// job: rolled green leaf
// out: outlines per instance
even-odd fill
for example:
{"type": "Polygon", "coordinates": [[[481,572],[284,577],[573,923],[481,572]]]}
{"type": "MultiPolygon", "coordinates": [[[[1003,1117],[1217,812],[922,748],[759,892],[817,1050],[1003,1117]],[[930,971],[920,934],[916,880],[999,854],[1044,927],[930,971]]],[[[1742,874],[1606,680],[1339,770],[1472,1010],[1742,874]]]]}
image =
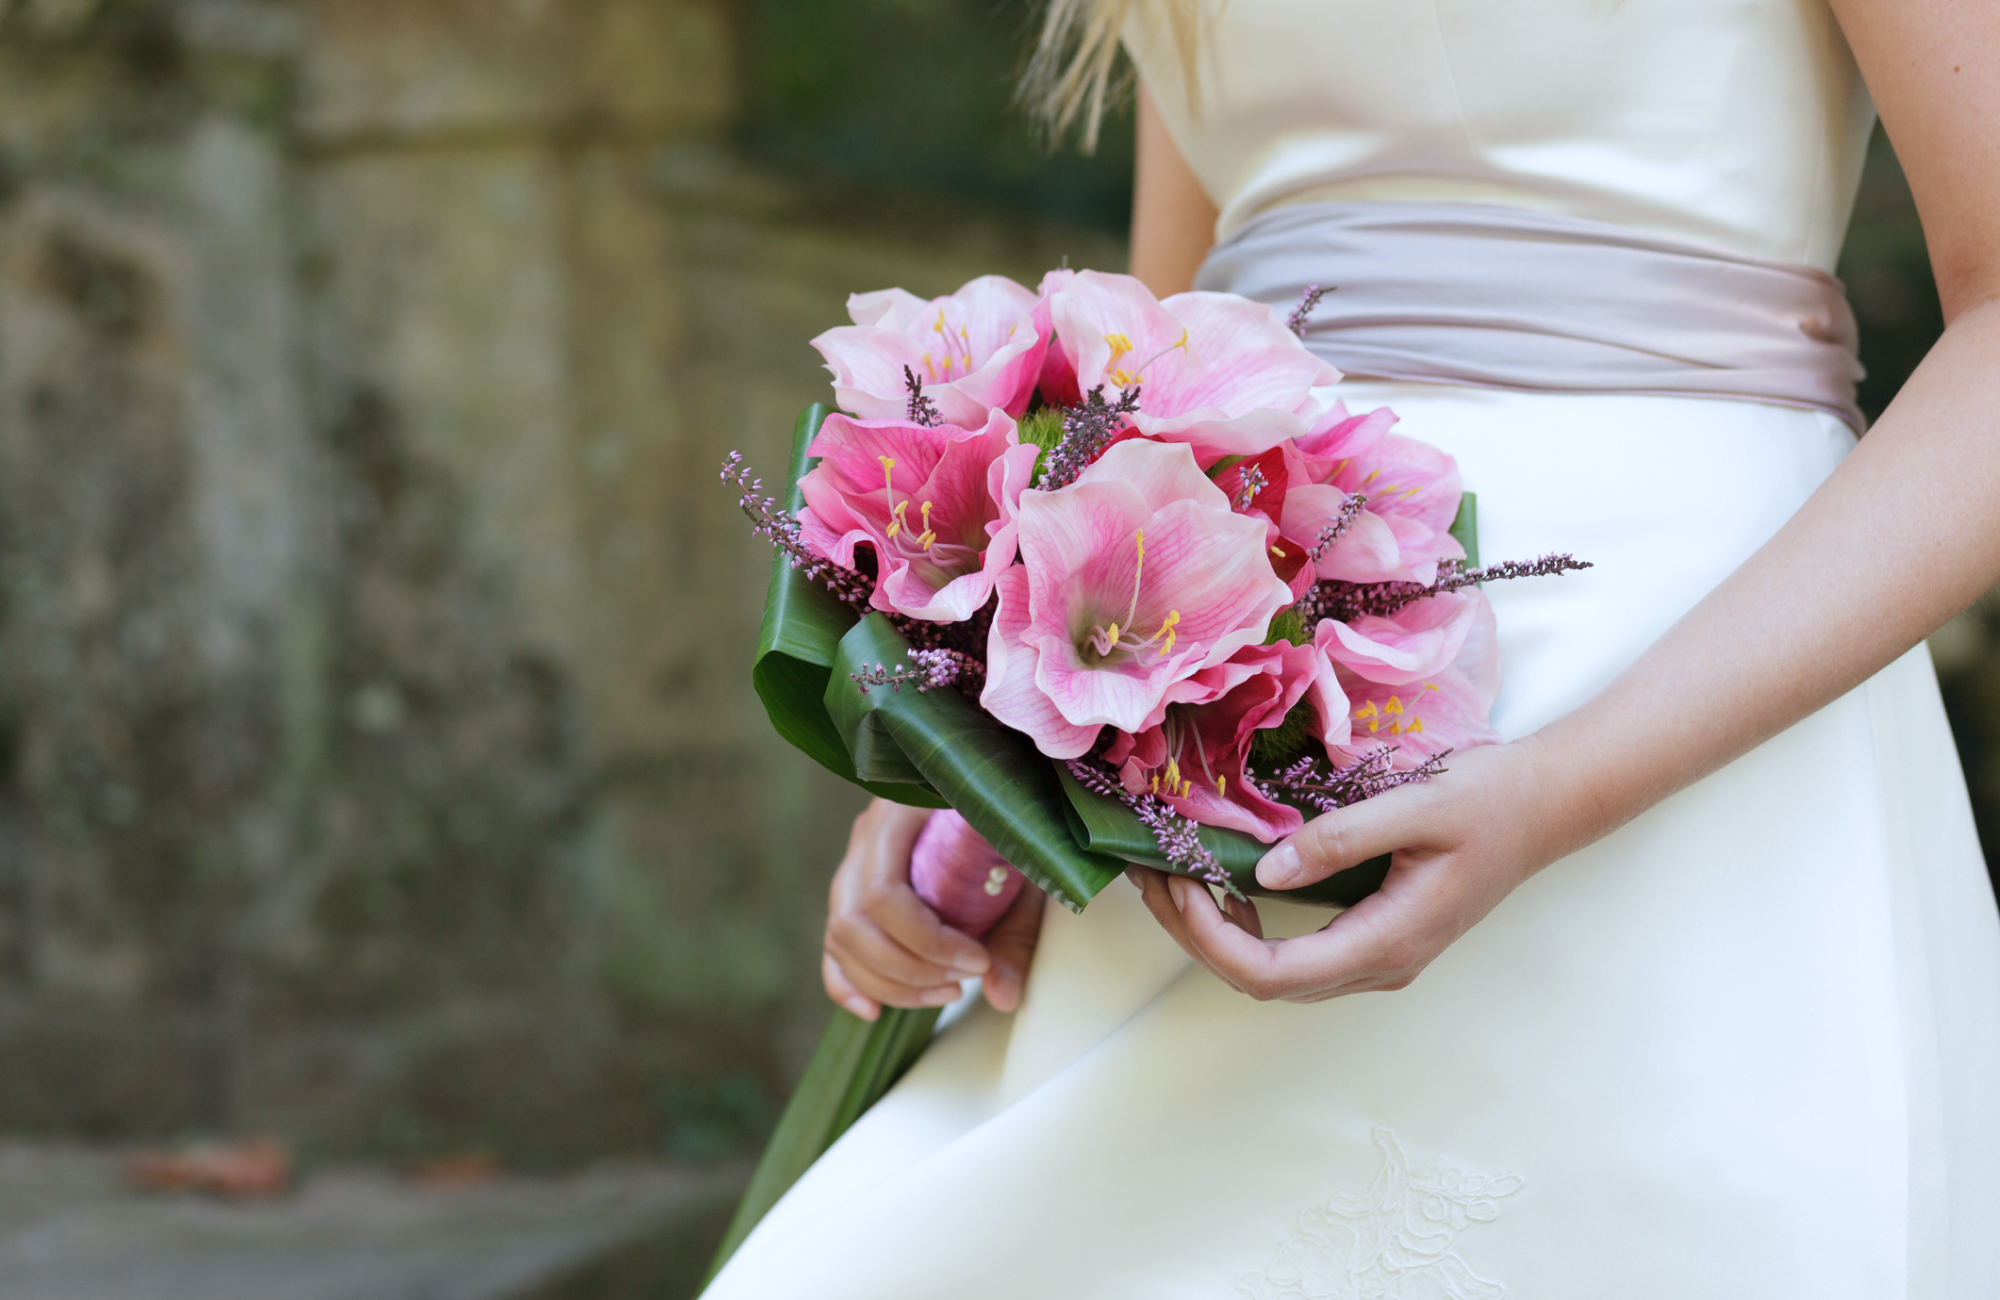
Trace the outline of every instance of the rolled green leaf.
{"type": "MultiPolygon", "coordinates": [[[[1204,825],[1198,835],[1242,894],[1326,907],[1349,907],[1380,887],[1391,861],[1385,854],[1306,886],[1289,890],[1272,890],[1256,882],[1255,866],[1269,847],[1245,833],[1204,825]]],[[[1072,831],[1079,845],[1112,857],[1183,875],[1190,872],[1166,859],[1150,830],[1120,800],[1090,792],[1061,764],[1056,767],[1067,801],[1072,831]]]]}
{"type": "Polygon", "coordinates": [[[753,1229],[814,1161],[901,1077],[926,1048],[941,1010],[884,1007],[877,1021],[868,1022],[837,1008],[798,1086],[776,1126],[702,1282],[704,1290],[753,1229]]]}
{"type": "MultiPolygon", "coordinates": [[[[780,550],[775,555],[752,673],[753,686],[765,706],[774,728],[783,738],[835,774],[891,801],[927,807],[946,806],[934,792],[900,778],[865,779],[857,772],[852,757],[825,705],[830,668],[842,636],[857,622],[853,611],[819,584],[801,577],[780,550]]],[[[796,424],[786,506],[794,514],[804,505],[799,482],[815,464],[806,451],[831,408],[816,403],[802,412],[796,424]]]]}
{"type": "Polygon", "coordinates": [[[1460,504],[1453,523],[1448,530],[1450,535],[1461,544],[1466,554],[1465,567],[1474,568],[1480,565],[1477,529],[1477,495],[1469,490],[1462,493],[1460,504]]]}
{"type": "Polygon", "coordinates": [[[913,685],[855,688],[850,675],[881,665],[907,664],[908,642],[878,613],[860,620],[840,643],[829,688],[830,707],[870,714],[907,760],[1009,863],[1062,904],[1077,912],[1123,871],[1123,861],[1081,847],[1070,828],[1065,800],[1055,766],[1024,735],[1005,726],[951,687],[919,693],[913,685]],[[838,690],[850,694],[853,703],[830,698],[838,690]]]}

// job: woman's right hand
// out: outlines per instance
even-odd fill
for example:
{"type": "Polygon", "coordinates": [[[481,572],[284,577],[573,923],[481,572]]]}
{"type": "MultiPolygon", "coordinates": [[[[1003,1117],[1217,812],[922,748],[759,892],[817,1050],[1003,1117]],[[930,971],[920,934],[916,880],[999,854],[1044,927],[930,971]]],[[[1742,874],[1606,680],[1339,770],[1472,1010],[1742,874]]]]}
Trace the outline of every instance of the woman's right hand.
{"type": "Polygon", "coordinates": [[[872,1022],[883,1005],[912,1008],[942,1006],[959,998],[961,979],[981,976],[986,999],[999,1011],[1015,1009],[1040,928],[1043,894],[1027,887],[982,944],[945,924],[910,885],[910,853],[929,812],[876,799],[855,820],[847,849],[831,885],[822,975],[830,998],[853,1013],[872,1022]]]}

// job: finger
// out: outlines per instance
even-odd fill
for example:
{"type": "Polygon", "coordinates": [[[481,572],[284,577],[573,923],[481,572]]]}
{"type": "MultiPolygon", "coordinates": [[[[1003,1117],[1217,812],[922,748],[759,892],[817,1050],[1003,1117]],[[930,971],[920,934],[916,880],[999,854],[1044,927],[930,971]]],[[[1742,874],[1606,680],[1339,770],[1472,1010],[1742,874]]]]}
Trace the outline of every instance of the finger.
{"type": "Polygon", "coordinates": [[[900,949],[928,964],[952,972],[952,978],[983,976],[991,963],[986,948],[973,938],[948,926],[905,882],[899,882],[870,890],[862,900],[860,910],[877,929],[900,949]]]}
{"type": "Polygon", "coordinates": [[[981,982],[986,1000],[998,1011],[1011,1012],[1018,1007],[1043,920],[1046,895],[1032,884],[1022,888],[1008,910],[987,937],[986,944],[992,962],[981,982]]]}
{"type": "Polygon", "coordinates": [[[1201,891],[1190,891],[1183,915],[1191,938],[1207,964],[1227,981],[1259,1000],[1305,997],[1315,1000],[1361,990],[1395,986],[1413,960],[1388,907],[1375,896],[1335,917],[1327,927],[1301,938],[1279,941],[1258,939],[1227,919],[1201,891]]]}
{"type": "Polygon", "coordinates": [[[1340,871],[1399,849],[1426,846],[1432,828],[1433,797],[1424,785],[1407,785],[1316,817],[1264,855],[1255,871],[1258,882],[1266,888],[1287,889],[1314,883],[1340,871]]]}
{"type": "Polygon", "coordinates": [[[1178,906],[1169,888],[1171,879],[1166,873],[1134,864],[1128,867],[1125,874],[1139,889],[1144,903],[1150,913],[1191,959],[1199,962],[1203,959],[1189,938],[1178,906]]]}
{"type": "Polygon", "coordinates": [[[873,1021],[879,1017],[880,1005],[860,993],[847,979],[839,964],[830,953],[823,953],[822,968],[823,982],[830,999],[861,1019],[873,1021]]]}
{"type": "Polygon", "coordinates": [[[845,955],[836,947],[829,945],[828,954],[838,965],[843,976],[863,996],[884,1005],[908,1008],[916,1008],[947,1005],[962,995],[962,989],[956,982],[920,987],[904,984],[890,979],[845,955]]]}
{"type": "Polygon", "coordinates": [[[843,915],[831,918],[827,933],[827,945],[851,976],[858,965],[882,978],[913,989],[954,984],[966,976],[957,969],[922,959],[887,936],[866,916],[843,915]]]}
{"type": "Polygon", "coordinates": [[[1248,899],[1230,895],[1225,897],[1223,907],[1228,918],[1252,936],[1260,939],[1264,937],[1261,922],[1261,917],[1254,902],[1248,899]]]}

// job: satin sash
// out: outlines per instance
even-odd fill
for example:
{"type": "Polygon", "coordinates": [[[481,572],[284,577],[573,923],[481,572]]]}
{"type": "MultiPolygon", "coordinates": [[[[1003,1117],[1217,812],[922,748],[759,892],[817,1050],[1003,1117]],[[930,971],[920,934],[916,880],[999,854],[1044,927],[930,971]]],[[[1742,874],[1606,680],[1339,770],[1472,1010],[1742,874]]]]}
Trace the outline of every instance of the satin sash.
{"type": "Polygon", "coordinates": [[[1462,203],[1303,203],[1266,210],[1212,250],[1195,279],[1196,289],[1227,291],[1288,308],[1311,283],[1330,290],[1306,323],[1305,342],[1317,354],[1352,376],[1534,391],[1695,396],[1764,402],[1828,412],[1861,433],[1866,423],[1855,402],[1857,330],[1840,282],[1815,268],[1743,256],[1617,225],[1508,207],[1462,203]]]}

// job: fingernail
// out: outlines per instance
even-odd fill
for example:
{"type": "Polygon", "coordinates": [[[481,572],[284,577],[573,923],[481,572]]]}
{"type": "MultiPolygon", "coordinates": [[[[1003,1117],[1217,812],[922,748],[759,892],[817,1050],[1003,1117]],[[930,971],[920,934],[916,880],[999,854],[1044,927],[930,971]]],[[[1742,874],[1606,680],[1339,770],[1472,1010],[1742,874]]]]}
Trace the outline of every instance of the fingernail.
{"type": "Polygon", "coordinates": [[[985,974],[992,964],[989,957],[983,952],[972,954],[962,954],[953,959],[953,969],[964,977],[977,977],[985,974]]]}
{"type": "Polygon", "coordinates": [[[859,1018],[868,1021],[873,1021],[877,1014],[876,1008],[871,1004],[858,998],[844,1000],[843,1004],[847,1010],[859,1018]]]}
{"type": "Polygon", "coordinates": [[[955,986],[945,986],[924,991],[922,999],[925,1005],[936,1006],[947,1005],[958,1000],[963,991],[955,986]]]}
{"type": "Polygon", "coordinates": [[[1135,867],[1127,867],[1123,873],[1126,879],[1136,887],[1143,889],[1142,881],[1135,867]]]}
{"type": "Polygon", "coordinates": [[[1257,881],[1268,888],[1286,888],[1293,884],[1302,872],[1302,861],[1298,852],[1291,844],[1285,843],[1272,850],[1261,859],[1256,870],[1257,881]]]}
{"type": "Polygon", "coordinates": [[[1185,911],[1186,902],[1185,897],[1186,886],[1184,881],[1177,877],[1170,877],[1168,883],[1170,894],[1177,911],[1185,911]]]}

